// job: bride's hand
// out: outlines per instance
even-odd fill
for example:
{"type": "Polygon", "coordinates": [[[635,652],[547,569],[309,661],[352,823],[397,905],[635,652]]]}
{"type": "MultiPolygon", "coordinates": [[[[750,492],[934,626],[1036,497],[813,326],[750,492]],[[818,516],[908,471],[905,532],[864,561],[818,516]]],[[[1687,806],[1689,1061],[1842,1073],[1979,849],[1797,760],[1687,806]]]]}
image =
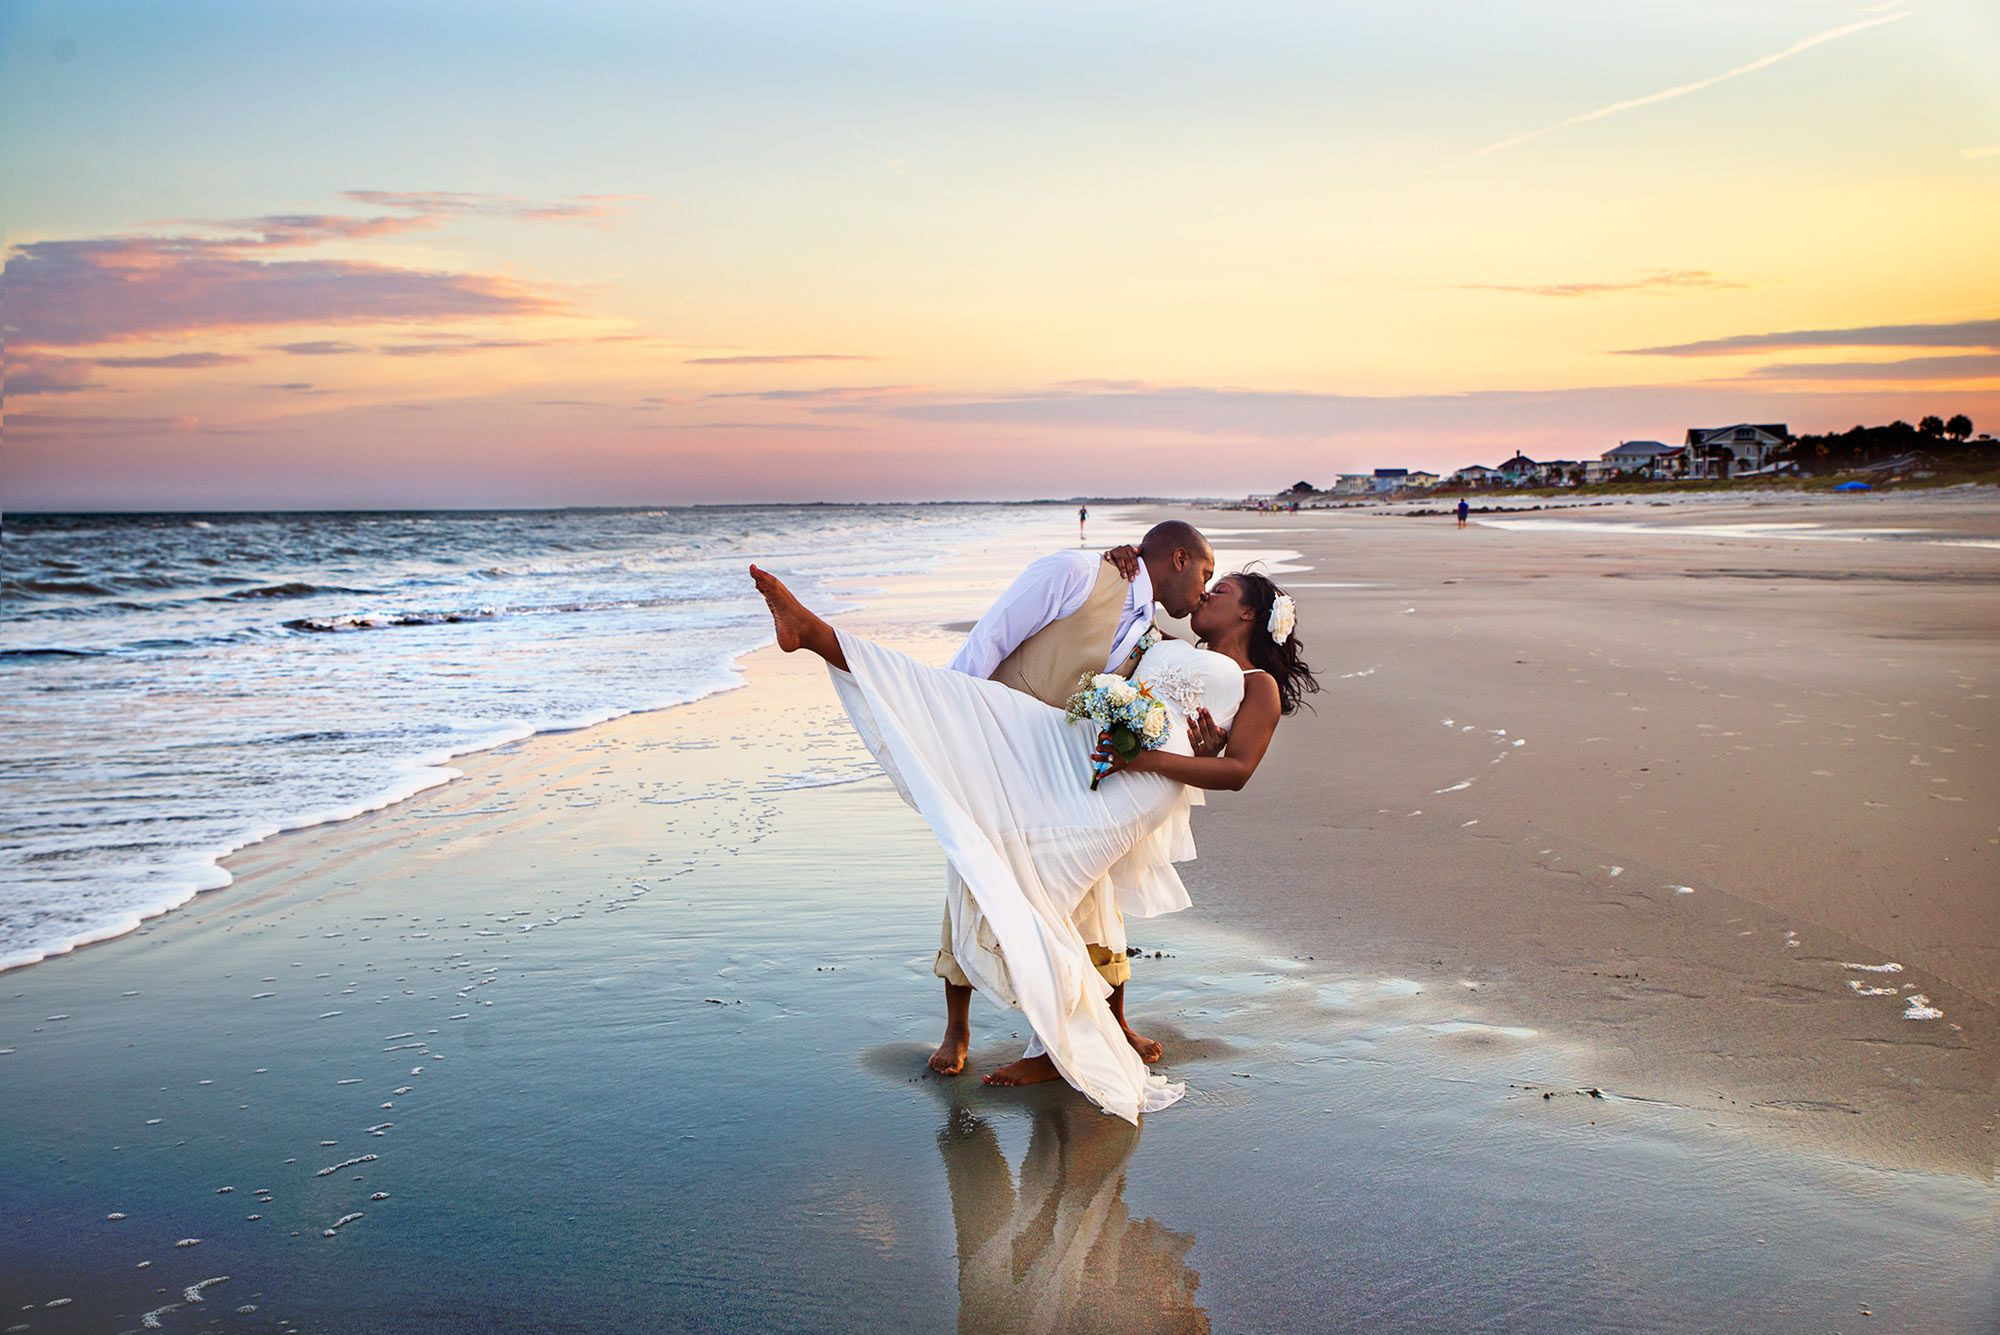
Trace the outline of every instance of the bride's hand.
{"type": "Polygon", "coordinates": [[[1228,733],[1216,725],[1209,711],[1202,707],[1188,719],[1187,728],[1193,755],[1200,757],[1216,757],[1226,748],[1228,733]]]}
{"type": "Polygon", "coordinates": [[[1121,576],[1129,582],[1135,579],[1140,565],[1139,549],[1129,543],[1108,550],[1102,555],[1116,566],[1121,576]]]}
{"type": "Polygon", "coordinates": [[[1141,750],[1129,761],[1122,758],[1111,744],[1109,731],[1101,733],[1092,756],[1093,764],[1103,767],[1103,777],[1125,771],[1141,769],[1149,752],[1141,750]]]}

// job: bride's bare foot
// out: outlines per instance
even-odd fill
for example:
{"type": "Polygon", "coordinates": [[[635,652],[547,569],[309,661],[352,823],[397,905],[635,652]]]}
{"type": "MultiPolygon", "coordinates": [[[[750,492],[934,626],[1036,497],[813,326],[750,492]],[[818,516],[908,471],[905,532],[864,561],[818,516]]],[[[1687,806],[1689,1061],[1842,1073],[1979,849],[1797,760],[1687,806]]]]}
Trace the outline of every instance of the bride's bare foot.
{"type": "Polygon", "coordinates": [[[798,650],[804,644],[804,632],[812,616],[779,579],[753,564],[749,569],[754,583],[765,600],[773,618],[778,645],[782,651],[789,653],[798,650]]]}
{"type": "Polygon", "coordinates": [[[943,1039],[928,1061],[929,1069],[940,1076],[954,1077],[962,1073],[966,1063],[970,1035],[966,1030],[949,1026],[943,1039]]]}
{"type": "Polygon", "coordinates": [[[988,1086],[1007,1087],[1022,1086],[1045,1082],[1059,1078],[1059,1074],[1050,1057],[1043,1055],[1034,1057],[1025,1057],[1001,1067],[985,1076],[982,1082],[988,1086]]]}
{"type": "Polygon", "coordinates": [[[1146,1064],[1155,1064],[1163,1059],[1163,1046],[1158,1042],[1146,1037],[1129,1027],[1120,1023],[1127,1042],[1146,1064]]]}

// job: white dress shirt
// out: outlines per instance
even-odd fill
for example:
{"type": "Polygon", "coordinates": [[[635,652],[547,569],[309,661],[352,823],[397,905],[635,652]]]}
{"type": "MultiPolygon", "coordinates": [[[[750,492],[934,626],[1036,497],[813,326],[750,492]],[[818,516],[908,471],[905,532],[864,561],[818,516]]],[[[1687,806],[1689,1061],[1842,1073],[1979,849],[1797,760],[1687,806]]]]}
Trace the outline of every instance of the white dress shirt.
{"type": "MultiPolygon", "coordinates": [[[[982,616],[948,666],[953,670],[985,679],[1027,639],[1051,623],[1075,613],[1086,603],[1104,562],[1100,553],[1071,549],[1045,557],[1033,562],[982,616]]],[[[1143,562],[1130,584],[1116,635],[1108,649],[1104,670],[1108,672],[1121,664],[1153,620],[1153,589],[1143,562]]]]}

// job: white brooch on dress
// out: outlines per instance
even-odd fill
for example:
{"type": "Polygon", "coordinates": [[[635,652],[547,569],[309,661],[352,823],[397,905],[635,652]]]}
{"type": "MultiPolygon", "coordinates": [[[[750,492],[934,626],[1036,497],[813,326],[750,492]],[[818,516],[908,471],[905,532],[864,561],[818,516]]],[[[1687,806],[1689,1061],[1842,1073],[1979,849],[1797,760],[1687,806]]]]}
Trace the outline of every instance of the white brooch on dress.
{"type": "Polygon", "coordinates": [[[1296,627],[1296,612],[1294,600],[1288,595],[1280,594],[1275,598],[1267,623],[1267,629],[1272,638],[1281,645],[1288,641],[1296,627]]]}
{"type": "Polygon", "coordinates": [[[1186,669],[1165,667],[1148,673],[1142,684],[1154,698],[1171,704],[1183,715],[1192,715],[1202,704],[1205,697],[1204,685],[1199,675],[1186,669]]]}

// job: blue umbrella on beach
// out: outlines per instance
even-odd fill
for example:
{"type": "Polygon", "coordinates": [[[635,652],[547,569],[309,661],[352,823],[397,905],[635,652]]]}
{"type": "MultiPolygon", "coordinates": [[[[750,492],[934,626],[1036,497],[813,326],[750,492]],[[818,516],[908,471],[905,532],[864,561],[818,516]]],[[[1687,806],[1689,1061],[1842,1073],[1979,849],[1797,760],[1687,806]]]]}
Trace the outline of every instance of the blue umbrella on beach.
{"type": "Polygon", "coordinates": [[[1833,490],[1837,492],[1866,492],[1872,490],[1868,483],[1857,481],[1849,481],[1837,485],[1833,490]]]}

